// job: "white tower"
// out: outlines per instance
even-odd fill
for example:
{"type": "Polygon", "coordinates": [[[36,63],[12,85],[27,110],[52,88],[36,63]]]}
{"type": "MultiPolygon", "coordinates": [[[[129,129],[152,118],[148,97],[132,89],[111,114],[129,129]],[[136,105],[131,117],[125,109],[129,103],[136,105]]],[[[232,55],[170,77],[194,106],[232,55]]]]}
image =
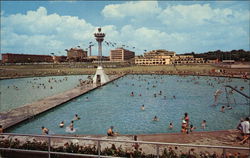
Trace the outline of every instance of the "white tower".
{"type": "Polygon", "coordinates": [[[104,33],[101,33],[101,28],[98,28],[98,33],[94,33],[95,38],[98,43],[98,67],[96,72],[93,78],[93,84],[103,84],[109,81],[109,79],[107,75],[105,73],[102,66],[102,43],[104,39],[105,35],[104,33]]]}

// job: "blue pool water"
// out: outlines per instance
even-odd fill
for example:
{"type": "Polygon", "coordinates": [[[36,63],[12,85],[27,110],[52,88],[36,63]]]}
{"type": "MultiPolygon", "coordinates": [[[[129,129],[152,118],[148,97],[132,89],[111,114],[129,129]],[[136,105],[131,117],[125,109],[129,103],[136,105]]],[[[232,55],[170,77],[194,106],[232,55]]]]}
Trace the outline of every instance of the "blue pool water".
{"type": "Polygon", "coordinates": [[[2,112],[21,106],[25,104],[30,103],[49,96],[65,91],[71,89],[75,87],[79,84],[79,79],[85,80],[87,79],[87,75],[76,75],[74,76],[62,76],[44,77],[22,78],[18,79],[14,79],[0,80],[0,112],[2,112]]]}
{"type": "Polygon", "coordinates": [[[202,131],[201,126],[202,120],[207,120],[207,126],[206,131],[232,129],[236,127],[240,118],[249,116],[249,105],[246,99],[235,92],[229,96],[229,100],[230,106],[234,109],[230,110],[226,109],[224,113],[219,111],[222,105],[226,105],[227,101],[223,85],[228,84],[239,88],[244,86],[243,93],[249,94],[249,81],[246,82],[241,79],[233,79],[213,77],[197,77],[189,76],[185,77],[164,75],[128,75],[107,85],[81,96],[74,100],[38,116],[33,119],[20,124],[9,130],[9,132],[20,133],[26,133],[41,134],[41,125],[49,128],[51,134],[70,134],[63,128],[57,127],[61,121],[65,121],[65,126],[69,126],[70,122],[73,118],[75,114],[79,115],[81,119],[73,123],[77,131],[71,134],[106,134],[107,129],[112,125],[115,131],[117,131],[121,134],[140,134],[169,133],[180,132],[181,128],[181,119],[186,111],[189,115],[191,124],[197,127],[196,131],[202,131]],[[214,102],[214,92],[220,88],[224,91],[219,98],[217,106],[211,106],[214,102]],[[159,119],[158,123],[151,120],[156,114],[159,119]],[[173,122],[174,127],[172,130],[168,129],[169,122],[173,122]],[[143,103],[146,106],[144,112],[140,108],[143,103]],[[130,92],[134,92],[135,96],[130,96],[130,92]],[[172,98],[176,95],[176,99],[172,98]],[[160,90],[163,93],[160,95],[160,90]]]}

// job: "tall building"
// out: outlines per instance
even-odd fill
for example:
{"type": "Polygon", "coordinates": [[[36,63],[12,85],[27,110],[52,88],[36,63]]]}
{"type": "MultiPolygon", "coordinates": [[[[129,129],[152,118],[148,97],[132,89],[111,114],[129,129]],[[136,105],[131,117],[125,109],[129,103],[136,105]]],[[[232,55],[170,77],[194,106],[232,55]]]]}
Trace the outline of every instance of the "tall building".
{"type": "Polygon", "coordinates": [[[83,61],[87,56],[87,51],[82,50],[84,49],[78,48],[72,48],[68,50],[66,48],[68,60],[73,61],[83,61]]]}
{"type": "Polygon", "coordinates": [[[117,62],[122,62],[127,61],[135,57],[135,52],[122,48],[116,48],[115,50],[111,50],[110,53],[110,61],[117,62]]]}

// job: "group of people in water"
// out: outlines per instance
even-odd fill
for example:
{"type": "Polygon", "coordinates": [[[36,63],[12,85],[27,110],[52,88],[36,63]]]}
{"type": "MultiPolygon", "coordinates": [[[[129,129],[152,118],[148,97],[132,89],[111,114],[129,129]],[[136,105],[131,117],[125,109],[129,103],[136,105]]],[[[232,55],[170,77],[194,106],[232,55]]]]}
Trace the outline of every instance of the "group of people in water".
{"type": "MultiPolygon", "coordinates": [[[[71,120],[69,126],[66,127],[66,132],[71,132],[69,133],[75,132],[74,123],[74,121],[80,120],[80,116],[79,118],[78,114],[75,114],[74,118],[71,120]]],[[[42,134],[49,134],[49,129],[44,127],[44,126],[41,127],[42,131],[42,134]]],[[[59,127],[61,128],[64,128],[65,124],[64,121],[62,121],[59,123],[59,127]]]]}
{"type": "MultiPolygon", "coordinates": [[[[188,133],[192,132],[198,128],[201,129],[205,130],[207,127],[207,121],[205,120],[201,120],[199,126],[193,126],[195,125],[191,123],[188,113],[184,113],[184,117],[181,120],[181,132],[184,133],[188,133]]],[[[162,76],[158,76],[158,78],[154,76],[151,76],[151,78],[146,78],[139,76],[139,78],[135,78],[139,81],[143,81],[147,83],[147,90],[152,89],[156,87],[160,87],[159,83],[164,83],[164,79],[162,76]],[[149,79],[153,79],[158,79],[153,81],[147,80],[149,79]]],[[[157,91],[159,92],[153,92],[151,96],[156,98],[161,96],[165,100],[167,100],[167,97],[162,90],[157,91]]],[[[223,79],[215,77],[214,80],[215,81],[219,84],[230,82],[233,80],[231,79],[223,79]]],[[[185,81],[187,82],[192,82],[195,84],[199,84],[204,81],[199,81],[199,76],[197,77],[193,77],[190,81],[190,78],[185,81]]],[[[218,97],[222,94],[222,90],[218,89],[214,94],[214,102],[218,102],[218,97]]],[[[110,136],[114,136],[116,132],[113,131],[114,126],[111,126],[107,131],[107,135],[110,136]]],[[[130,94],[131,98],[137,96],[142,96],[145,94],[134,91],[133,90],[130,94]]],[[[220,110],[221,112],[225,112],[225,110],[229,110],[233,108],[228,105],[226,106],[222,105],[220,110]]],[[[216,83],[211,81],[214,79],[208,78],[207,79],[207,84],[214,87],[216,83]]],[[[169,122],[168,129],[172,130],[173,129],[175,128],[173,122],[169,122]]],[[[157,115],[153,115],[152,121],[159,121],[160,119],[157,115]]],[[[74,121],[72,120],[69,127],[72,132],[74,129],[74,121]]],[[[143,112],[147,107],[146,103],[144,106],[144,103],[140,108],[143,112]]],[[[62,121],[59,126],[62,128],[64,127],[64,122],[62,121]]],[[[171,95],[171,99],[176,99],[176,95],[171,95]]],[[[133,86],[138,86],[134,83],[132,83],[132,87],[133,86]]],[[[244,89],[243,85],[240,89],[240,90],[244,90],[244,89]]],[[[179,80],[176,82],[181,82],[184,80],[179,80]]],[[[126,83],[127,85],[129,84],[131,85],[130,83],[126,83]]],[[[143,85],[139,85],[140,88],[143,85]]],[[[179,96],[177,96],[177,100],[178,100],[179,96]]],[[[168,99],[170,98],[168,95],[168,99]]],[[[85,99],[88,100],[88,99],[89,98],[85,99]]]]}
{"type": "MultiPolygon", "coordinates": [[[[50,84],[54,83],[53,84],[66,82],[68,81],[68,77],[63,77],[62,79],[58,79],[53,77],[49,78],[45,81],[41,80],[43,79],[39,77],[40,78],[35,78],[32,80],[27,81],[26,83],[31,85],[30,86],[34,89],[36,88],[37,89],[50,89],[50,90],[54,89],[53,85],[50,84]]],[[[7,89],[11,89],[12,88],[16,90],[17,90],[21,89],[19,87],[15,85],[10,85],[12,86],[7,86],[7,89]]],[[[76,85],[76,87],[78,87],[84,83],[86,81],[82,79],[79,79],[79,84],[76,85]]]]}

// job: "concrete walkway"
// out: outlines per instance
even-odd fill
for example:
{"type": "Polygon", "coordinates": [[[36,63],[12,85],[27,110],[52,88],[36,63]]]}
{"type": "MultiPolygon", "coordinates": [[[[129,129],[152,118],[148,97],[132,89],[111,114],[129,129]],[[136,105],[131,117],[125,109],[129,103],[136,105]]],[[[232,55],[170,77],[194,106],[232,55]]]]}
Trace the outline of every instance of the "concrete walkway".
{"type": "MultiPolygon", "coordinates": [[[[57,94],[37,101],[29,104],[24,104],[26,105],[11,110],[9,111],[0,113],[0,125],[2,125],[4,129],[6,129],[21,122],[33,117],[44,112],[56,107],[73,99],[81,95],[100,87],[100,86],[95,85],[91,84],[85,84],[85,85],[57,94]]],[[[125,75],[116,75],[110,77],[110,81],[104,84],[103,85],[107,84],[125,75]]]]}

